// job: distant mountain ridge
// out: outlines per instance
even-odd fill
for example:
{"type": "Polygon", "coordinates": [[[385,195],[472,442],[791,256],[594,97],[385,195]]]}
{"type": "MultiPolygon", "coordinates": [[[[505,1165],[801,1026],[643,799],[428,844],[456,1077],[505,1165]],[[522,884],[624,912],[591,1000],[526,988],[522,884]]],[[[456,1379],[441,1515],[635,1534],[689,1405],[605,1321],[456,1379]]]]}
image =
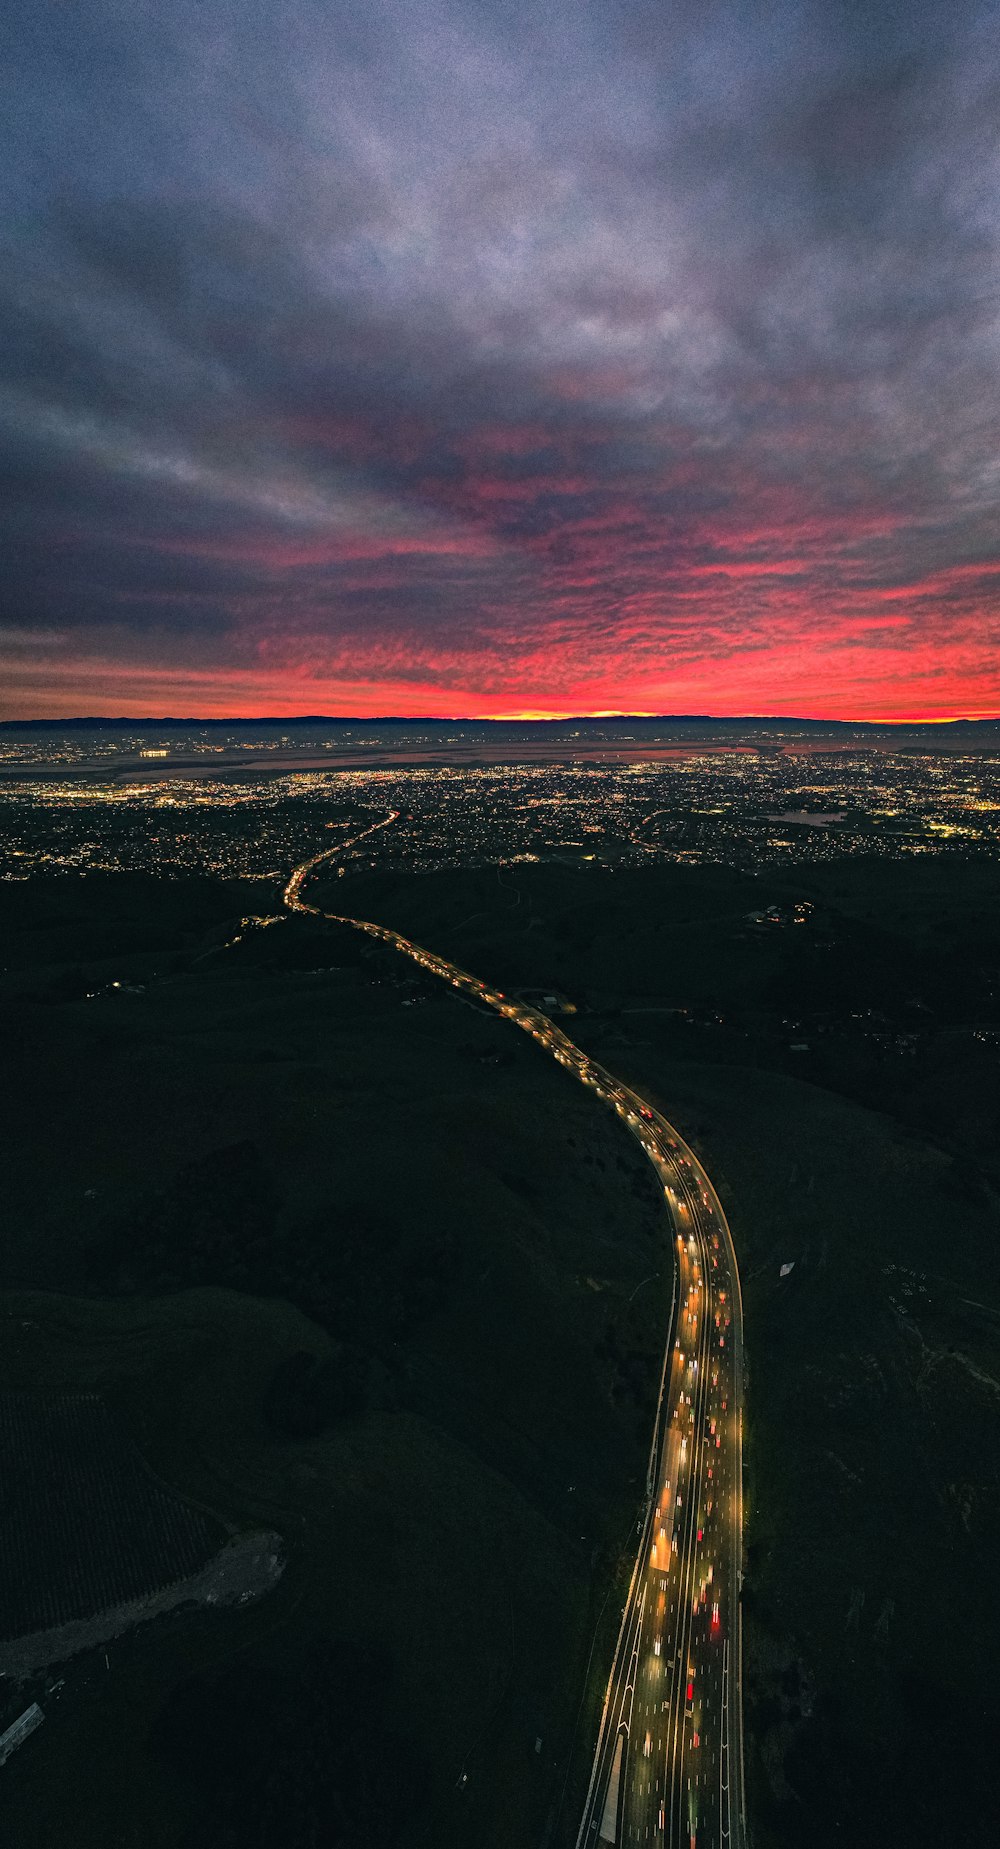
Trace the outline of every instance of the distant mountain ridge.
{"type": "Polygon", "coordinates": [[[625,713],[613,715],[585,714],[561,718],[505,719],[501,718],[382,716],[375,717],[310,714],[287,717],[240,715],[218,718],[167,716],[94,716],[0,720],[1,732],[37,732],[82,729],[96,730],[209,729],[241,727],[299,728],[309,726],[475,727],[480,729],[519,728],[534,730],[587,726],[617,727],[623,725],[674,727],[710,725],[730,729],[777,727],[822,732],[926,732],[936,734],[954,728],[977,730],[1000,727],[1000,717],[933,721],[847,720],[775,715],[717,716],[709,714],[637,715],[625,713]]]}

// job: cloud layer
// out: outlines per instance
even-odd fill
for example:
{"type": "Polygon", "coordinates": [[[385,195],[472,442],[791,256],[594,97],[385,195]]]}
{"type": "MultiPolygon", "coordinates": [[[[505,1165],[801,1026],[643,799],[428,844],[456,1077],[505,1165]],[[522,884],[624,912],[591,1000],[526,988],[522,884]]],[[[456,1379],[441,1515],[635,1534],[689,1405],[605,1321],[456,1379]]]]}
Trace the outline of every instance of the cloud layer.
{"type": "Polygon", "coordinates": [[[601,6],[373,0],[367,5],[94,0],[83,10],[18,3],[0,115],[6,125],[0,335],[5,596],[0,628],[9,716],[80,711],[296,712],[763,711],[898,717],[1000,712],[1000,207],[1000,18],[994,6],[607,0],[601,6]]]}

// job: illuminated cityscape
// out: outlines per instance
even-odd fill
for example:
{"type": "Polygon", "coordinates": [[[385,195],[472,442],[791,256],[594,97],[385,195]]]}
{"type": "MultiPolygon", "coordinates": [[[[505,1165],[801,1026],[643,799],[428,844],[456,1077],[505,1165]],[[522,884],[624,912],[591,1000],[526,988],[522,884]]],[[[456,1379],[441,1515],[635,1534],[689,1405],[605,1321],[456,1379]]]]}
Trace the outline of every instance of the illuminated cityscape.
{"type": "MultiPolygon", "coordinates": [[[[198,745],[186,740],[170,751],[186,768],[132,771],[136,740],[105,742],[111,776],[80,765],[83,749],[72,741],[46,741],[35,768],[19,754],[16,775],[0,776],[0,878],[21,880],[36,873],[133,871],[276,880],[314,844],[318,827],[351,827],[359,815],[388,806],[400,812],[399,826],[350,854],[341,863],[423,870],[565,859],[609,867],[666,864],[750,865],[834,862],[860,854],[892,859],[956,853],[995,857],[1000,853],[1000,752],[778,747],[674,748],[669,758],[634,755],[641,747],[617,742],[621,762],[575,760],[570,752],[556,762],[400,764],[383,745],[381,767],[317,769],[312,751],[300,751],[309,768],[288,769],[289,740],[243,743],[251,763],[244,772],[231,768],[232,742],[225,765],[209,774],[190,764],[198,745]],[[270,749],[283,754],[281,767],[261,768],[259,758],[270,749]]],[[[409,750],[427,746],[417,727],[409,750]]]]}

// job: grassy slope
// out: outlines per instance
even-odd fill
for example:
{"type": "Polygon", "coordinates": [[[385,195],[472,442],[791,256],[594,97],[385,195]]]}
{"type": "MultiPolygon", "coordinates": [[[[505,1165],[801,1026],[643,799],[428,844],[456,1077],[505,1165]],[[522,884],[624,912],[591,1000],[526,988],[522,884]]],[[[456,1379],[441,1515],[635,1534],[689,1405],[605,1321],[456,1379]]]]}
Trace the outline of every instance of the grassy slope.
{"type": "MultiPolygon", "coordinates": [[[[918,983],[939,1001],[956,966],[977,972],[995,956],[995,869],[838,869],[752,880],[711,870],[616,878],[567,869],[338,882],[335,903],[396,924],[502,983],[554,983],[603,1001],[724,1007],[739,1016],[739,1033],[684,1031],[655,1015],[579,1018],[572,1028],[612,1066],[646,1087],[700,1144],[727,1195],[746,1280],[750,1378],[748,1646],[752,1784],[758,1849],[825,1843],[929,1844],[960,1823],[971,1843],[988,1811],[980,1740],[997,1725],[991,1667],[998,1641],[989,1598],[1000,1538],[996,1453],[1000,1288],[990,1157],[996,1093],[968,1057],[939,1044],[912,1078],[849,1040],[802,1067],[770,1025],[819,978],[825,1006],[918,983]],[[833,953],[741,933],[746,910],[807,895],[833,919],[833,953]],[[850,1098],[893,1102],[910,1126],[850,1098]]],[[[560,1758],[594,1612],[585,1610],[591,1559],[603,1595],[605,1552],[627,1529],[646,1413],[598,1347],[606,1314],[645,1276],[646,1221],[617,1162],[623,1146],[576,1092],[514,1036],[445,1000],[402,1009],[400,994],[353,976],[267,976],[233,952],[142,1000],[53,1009],[19,1004],[31,1057],[19,1068],[22,1152],[10,1180],[22,1208],[8,1281],[66,1282],[88,1220],[143,1175],[165,1180],[188,1155],[250,1133],[267,1146],[289,1214],[370,1198],[433,1232],[442,1214],[469,1254],[460,1292],[407,1346],[401,1406],[310,1445],[277,1447],[257,1431],[272,1489],[276,1449],[296,1466],[294,1507],[320,1541],[289,1574],[305,1622],[389,1637],[398,1664],[400,1709],[426,1725],[441,1796],[433,1841],[536,1842],[561,1775],[549,1760],[550,1740],[560,1758]],[[485,1719],[489,1752],[473,1757],[467,1811],[454,1808],[450,1772],[485,1719]],[[47,1112],[49,1124],[77,1123],[56,1170],[32,1153],[47,1112]],[[509,1066],[483,1066],[460,1050],[517,1049],[509,1066]],[[514,1600],[514,1677],[495,1716],[511,1652],[506,1586],[514,1600]],[[389,1550],[395,1594],[369,1564],[389,1550]]],[[[146,1441],[172,1478],[208,1492],[223,1458],[238,1457],[233,1508],[258,1469],[233,1429],[205,1438],[206,1406],[240,1370],[224,1341],[206,1349],[211,1387],[183,1356],[178,1375],[196,1384],[186,1419],[156,1419],[158,1366],[141,1396],[146,1441]]],[[[154,1656],[135,1645],[154,1699],[196,1652],[193,1629],[154,1656]]],[[[656,1353],[664,1296],[652,1288],[636,1297],[627,1339],[637,1358],[656,1353]]],[[[301,1635],[292,1616],[270,1646],[287,1654],[301,1635]]],[[[128,1730],[130,1764],[144,1765],[139,1724],[128,1730]]],[[[256,1405],[262,1373],[238,1397],[256,1405]]]]}
{"type": "Polygon", "coordinates": [[[561,1786],[596,1606],[628,1535],[641,1482],[669,1279],[626,1299],[666,1258],[658,1205],[627,1139],[580,1089],[502,1027],[441,994],[404,1009],[405,994],[366,969],[316,976],[252,966],[225,952],[151,982],[146,994],[67,1003],[31,999],[22,980],[5,1013],[18,1074],[6,1185],[17,1210],[3,1277],[12,1324],[37,1323],[6,1351],[4,1381],[101,1381],[120,1407],[155,1469],[235,1523],[274,1525],[287,1536],[291,1559],[284,1585],[255,1612],[200,1614],[163,1623],[113,1648],[110,1677],[101,1659],[74,1669],[42,1735],[6,1771],[11,1828],[26,1846],[53,1840],[104,1843],[112,1805],[135,1842],[180,1843],[192,1798],[146,1747],[149,1727],[168,1690],[185,1674],[236,1649],[288,1661],[322,1633],[385,1644],[395,1665],[392,1702],[402,1730],[416,1733],[433,1789],[426,1841],[457,1845],[539,1840],[561,1786]],[[360,1208],[455,1243],[454,1279],[444,1303],[389,1356],[393,1402],[309,1441],[278,1441],[261,1419],[262,1392],[279,1357],[327,1339],[290,1306],[212,1290],[104,1303],[85,1299],[87,1241],[165,1187],[187,1161],[249,1136],[273,1180],[284,1224],[325,1216],[332,1240],[360,1208]],[[471,1775],[464,1793],[454,1791],[463,1763],[471,1775]],[[510,1064],[483,1063],[499,1049],[510,1064]],[[617,1354],[604,1351],[613,1324],[617,1354]]]}
{"type": "Polygon", "coordinates": [[[847,868],[749,880],[725,871],[661,870],[646,882],[506,869],[490,911],[490,875],[442,876],[395,890],[371,877],[355,902],[508,983],[556,984],[599,1003],[724,1009],[739,1029],[694,1031],[652,1011],[578,1018],[577,1037],[655,1098],[700,1145],[728,1200],[746,1285],[750,1409],[748,1625],[750,1777],[758,1849],[808,1841],[911,1845],[944,1841],[960,1820],[970,1842],[988,1841],[983,1741],[1000,1722],[993,1669],[1000,1633],[990,1597],[1000,1546],[1000,1478],[995,1460],[1000,1382],[1000,1288],[995,1151],[998,1094],[995,1050],[949,1038],[949,1019],[989,1018],[997,952],[996,868],[847,868]],[[930,999],[935,1034],[911,1066],[895,1063],[852,1026],[851,1008],[908,1008],[913,993],[930,999]],[[741,929],[746,910],[805,896],[822,909],[824,945],[785,932],[762,938],[741,929]],[[789,1053],[781,1015],[811,1003],[843,1021],[846,1029],[803,1059],[789,1053]],[[904,1121],[871,1108],[882,1097],[904,1121]],[[782,1261],[796,1261],[789,1279],[777,1279],[782,1261]]]}

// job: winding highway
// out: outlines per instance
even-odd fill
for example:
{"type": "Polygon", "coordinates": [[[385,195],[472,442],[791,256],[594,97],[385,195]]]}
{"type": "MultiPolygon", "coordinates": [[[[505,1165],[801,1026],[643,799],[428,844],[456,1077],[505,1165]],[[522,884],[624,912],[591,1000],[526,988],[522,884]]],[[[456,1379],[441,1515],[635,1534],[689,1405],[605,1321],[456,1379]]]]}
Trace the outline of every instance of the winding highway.
{"type": "Polygon", "coordinates": [[[742,1526],[743,1331],[740,1283],[730,1230],[721,1204],[701,1164],[675,1128],[643,1099],[575,1045],[545,1013],[506,995],[388,927],[310,906],[301,896],[308,875],[335,855],[396,818],[390,815],[354,839],[313,856],[294,870],[283,893],[286,906],[361,931],[412,958],[419,966],[517,1025],[616,1113],[640,1144],[657,1175],[669,1213],[676,1260],[674,1291],[640,1529],[640,1540],[603,1705],[577,1848],[650,1845],[650,1849],[745,1849],[742,1689],[742,1526]]]}

